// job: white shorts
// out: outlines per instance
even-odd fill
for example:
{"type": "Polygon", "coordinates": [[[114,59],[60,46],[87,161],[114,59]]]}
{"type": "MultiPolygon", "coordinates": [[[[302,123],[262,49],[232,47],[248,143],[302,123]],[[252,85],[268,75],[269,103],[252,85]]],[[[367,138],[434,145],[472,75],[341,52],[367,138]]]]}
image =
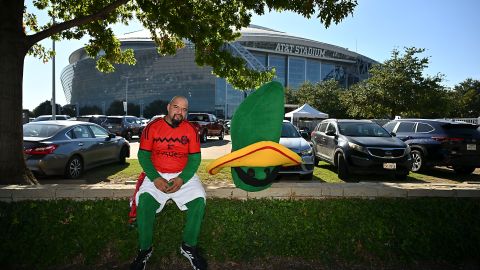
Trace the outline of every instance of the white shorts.
{"type": "MultiPolygon", "coordinates": [[[[139,197],[142,193],[148,193],[154,197],[156,201],[160,203],[160,206],[155,213],[159,213],[161,211],[168,200],[171,199],[175,202],[178,208],[183,211],[187,210],[186,203],[200,197],[206,202],[206,194],[197,174],[193,174],[195,175],[186,183],[182,185],[180,189],[173,193],[165,193],[156,188],[153,182],[146,176],[144,180],[136,195],[135,201],[138,207],[139,197]]],[[[160,176],[168,181],[173,178],[177,177],[181,172],[175,173],[160,173],[159,171],[160,176]]]]}

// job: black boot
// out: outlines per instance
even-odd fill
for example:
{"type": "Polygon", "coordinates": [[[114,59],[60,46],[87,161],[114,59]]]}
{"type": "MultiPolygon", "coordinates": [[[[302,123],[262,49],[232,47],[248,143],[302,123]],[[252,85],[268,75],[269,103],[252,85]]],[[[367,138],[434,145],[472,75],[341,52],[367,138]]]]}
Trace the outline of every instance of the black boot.
{"type": "Polygon", "coordinates": [[[181,254],[187,258],[190,262],[194,270],[206,270],[207,268],[207,263],[205,259],[200,255],[197,247],[190,247],[188,246],[184,243],[183,242],[180,248],[181,254]]]}
{"type": "Polygon", "coordinates": [[[137,257],[135,259],[130,265],[130,270],[144,270],[147,262],[150,257],[152,254],[152,247],[151,247],[147,250],[143,250],[145,251],[140,250],[138,253],[137,257]]]}

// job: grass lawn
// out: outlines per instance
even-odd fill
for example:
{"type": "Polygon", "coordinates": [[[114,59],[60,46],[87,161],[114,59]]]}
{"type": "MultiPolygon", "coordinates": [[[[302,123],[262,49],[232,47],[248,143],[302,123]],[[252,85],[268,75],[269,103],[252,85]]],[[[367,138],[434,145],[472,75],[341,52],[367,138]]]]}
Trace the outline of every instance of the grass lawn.
{"type": "MultiPolygon", "coordinates": [[[[352,178],[357,181],[392,182],[399,182],[422,183],[428,182],[435,183],[457,183],[465,181],[480,181],[480,171],[478,168],[474,174],[467,176],[458,176],[450,170],[446,168],[436,168],[423,174],[415,173],[410,173],[406,181],[400,181],[388,176],[373,175],[355,176],[352,178]]],[[[123,183],[128,180],[135,180],[138,175],[142,170],[137,159],[127,159],[127,163],[123,165],[114,164],[110,165],[102,166],[86,172],[82,178],[86,180],[90,183],[106,182],[113,183],[123,183]]],[[[202,181],[207,184],[216,183],[233,183],[229,169],[224,169],[215,175],[209,175],[206,171],[206,166],[212,160],[202,160],[200,167],[197,173],[202,181]]],[[[314,174],[312,181],[317,181],[329,183],[341,183],[345,182],[338,178],[334,167],[324,162],[320,162],[319,166],[315,167],[314,174]]],[[[300,181],[297,176],[293,175],[282,176],[281,181],[300,181]]]]}

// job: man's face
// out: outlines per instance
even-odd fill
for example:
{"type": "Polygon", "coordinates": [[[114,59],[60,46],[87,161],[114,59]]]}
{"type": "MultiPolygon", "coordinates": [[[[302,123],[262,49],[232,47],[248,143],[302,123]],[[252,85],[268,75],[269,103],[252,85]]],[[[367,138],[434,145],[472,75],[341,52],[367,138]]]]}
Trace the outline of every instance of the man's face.
{"type": "Polygon", "coordinates": [[[186,99],[182,98],[178,97],[180,98],[175,98],[171,103],[167,105],[168,117],[171,122],[172,126],[178,126],[186,117],[188,110],[188,102],[186,99]]]}

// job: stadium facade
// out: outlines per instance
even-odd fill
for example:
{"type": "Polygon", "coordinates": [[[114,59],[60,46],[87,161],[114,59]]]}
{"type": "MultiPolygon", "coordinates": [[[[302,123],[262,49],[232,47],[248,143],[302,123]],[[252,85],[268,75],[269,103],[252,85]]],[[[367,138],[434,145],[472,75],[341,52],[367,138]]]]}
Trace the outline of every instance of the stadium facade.
{"type": "MultiPolygon", "coordinates": [[[[112,73],[102,73],[97,70],[95,60],[87,56],[83,47],[75,51],[69,57],[69,65],[62,70],[61,79],[67,102],[79,108],[86,106],[97,106],[102,109],[104,114],[113,101],[118,100],[139,105],[141,111],[153,101],[160,100],[169,101],[174,95],[183,95],[190,99],[190,112],[207,112],[216,114],[219,118],[231,118],[235,110],[245,97],[245,92],[236,90],[222,78],[212,75],[212,67],[201,67],[195,64],[193,45],[189,44],[172,56],[159,56],[148,31],[137,31],[119,37],[122,49],[130,48],[134,50],[137,61],[136,65],[116,65],[116,71],[112,73]]],[[[293,89],[297,88],[306,81],[315,82],[332,79],[336,80],[345,88],[368,77],[368,69],[377,62],[367,57],[341,47],[290,35],[286,33],[263,27],[252,25],[241,30],[242,36],[237,41],[226,44],[226,49],[238,56],[242,57],[250,68],[260,70],[272,67],[276,69],[276,80],[293,89]]]]}

